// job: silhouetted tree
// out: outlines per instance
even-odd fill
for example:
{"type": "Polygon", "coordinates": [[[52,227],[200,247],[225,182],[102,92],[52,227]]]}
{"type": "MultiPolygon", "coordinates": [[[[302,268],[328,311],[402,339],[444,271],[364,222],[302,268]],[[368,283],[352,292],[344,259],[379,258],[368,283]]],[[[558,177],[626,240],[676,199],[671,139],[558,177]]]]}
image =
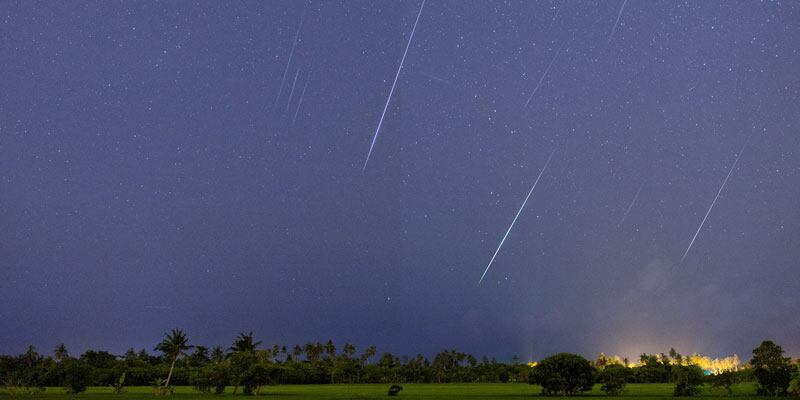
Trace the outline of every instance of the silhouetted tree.
{"type": "Polygon", "coordinates": [[[160,351],[167,357],[171,358],[171,363],[168,375],[164,384],[164,387],[168,387],[172,376],[177,359],[187,350],[194,346],[188,345],[188,340],[185,333],[180,329],[173,329],[169,334],[165,333],[164,338],[155,348],[155,350],[160,351]]]}
{"type": "Polygon", "coordinates": [[[84,392],[89,383],[90,375],[90,366],[85,361],[78,359],[68,359],[63,362],[64,372],[64,387],[66,392],[72,394],[76,394],[84,392]]]}
{"type": "Polygon", "coordinates": [[[611,396],[617,396],[621,394],[631,375],[631,370],[624,366],[616,364],[607,365],[598,373],[597,380],[601,385],[601,390],[611,396]]]}
{"type": "Polygon", "coordinates": [[[790,359],[783,357],[784,350],[778,345],[770,341],[764,341],[758,347],[753,350],[753,357],[750,362],[753,369],[753,373],[758,383],[758,394],[774,396],[777,395],[785,395],[791,379],[790,359]]]}
{"type": "Polygon", "coordinates": [[[59,362],[63,362],[65,360],[70,357],[69,356],[68,351],[64,343],[60,343],[62,344],[57,345],[54,350],[54,356],[55,360],[59,362]]]}
{"type": "Polygon", "coordinates": [[[560,353],[543,359],[534,369],[530,377],[530,383],[542,385],[542,395],[559,395],[563,396],[568,395],[578,394],[592,389],[594,382],[594,370],[589,361],[579,355],[567,353],[560,353]]]}
{"type": "Polygon", "coordinates": [[[222,346],[216,345],[212,350],[210,357],[211,362],[214,364],[219,364],[223,362],[225,358],[225,354],[223,349],[222,346]]]}
{"type": "Polygon", "coordinates": [[[248,334],[240,333],[234,343],[230,348],[231,352],[250,353],[255,354],[257,347],[263,342],[259,341],[254,341],[253,332],[249,332],[248,334]]]}
{"type": "Polygon", "coordinates": [[[370,361],[372,357],[376,355],[377,351],[377,350],[376,346],[372,345],[372,346],[367,347],[362,354],[360,358],[360,363],[362,368],[370,361]]]}

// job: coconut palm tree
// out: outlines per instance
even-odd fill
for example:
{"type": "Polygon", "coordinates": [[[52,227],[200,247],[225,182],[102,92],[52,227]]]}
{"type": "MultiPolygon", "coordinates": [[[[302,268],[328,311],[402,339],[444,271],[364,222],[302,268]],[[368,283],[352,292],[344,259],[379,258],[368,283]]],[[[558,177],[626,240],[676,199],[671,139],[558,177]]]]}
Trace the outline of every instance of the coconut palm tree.
{"type": "Polygon", "coordinates": [[[165,333],[164,338],[155,348],[155,350],[160,351],[172,359],[168,376],[164,384],[164,387],[168,387],[174,368],[177,358],[185,353],[183,352],[195,346],[188,345],[188,340],[185,333],[180,329],[175,328],[169,334],[165,333]]]}
{"type": "Polygon", "coordinates": [[[216,345],[212,350],[210,358],[213,364],[219,364],[223,362],[225,358],[225,354],[223,349],[222,346],[216,345]]]}
{"type": "Polygon", "coordinates": [[[259,341],[254,341],[253,332],[248,333],[250,334],[240,333],[232,346],[230,348],[231,352],[250,353],[255,354],[257,347],[263,342],[259,341]]]}
{"type": "Polygon", "coordinates": [[[365,349],[360,358],[360,362],[362,367],[363,368],[366,363],[377,353],[377,348],[373,345],[365,349]]]}
{"type": "Polygon", "coordinates": [[[350,343],[345,343],[343,347],[343,349],[342,354],[349,360],[353,359],[354,356],[356,352],[356,346],[350,343]]]}
{"type": "Polygon", "coordinates": [[[62,344],[57,345],[54,351],[54,356],[56,360],[56,361],[61,362],[65,360],[69,357],[68,351],[64,343],[60,343],[62,344]]]}
{"type": "Polygon", "coordinates": [[[302,347],[298,345],[294,345],[292,349],[292,355],[293,361],[298,362],[300,361],[300,357],[301,357],[303,353],[303,349],[302,347]]]}

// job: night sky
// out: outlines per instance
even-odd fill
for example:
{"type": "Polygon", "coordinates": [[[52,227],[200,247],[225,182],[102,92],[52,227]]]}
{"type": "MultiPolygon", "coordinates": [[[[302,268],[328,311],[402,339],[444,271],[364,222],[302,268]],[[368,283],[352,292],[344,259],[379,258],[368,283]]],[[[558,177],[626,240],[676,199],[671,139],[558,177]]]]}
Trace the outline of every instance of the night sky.
{"type": "Polygon", "coordinates": [[[238,332],[251,332],[266,344],[335,340],[410,355],[450,348],[507,359],[513,354],[535,359],[560,351],[629,355],[675,349],[718,356],[737,353],[746,360],[761,341],[770,338],[800,356],[800,20],[798,2],[506,1],[426,1],[376,139],[375,134],[420,8],[420,1],[358,1],[142,2],[106,0],[78,2],[25,1],[0,3],[0,353],[20,353],[29,343],[48,353],[61,341],[75,354],[92,347],[119,353],[130,347],[152,349],[168,328],[185,328],[192,344],[229,346],[238,332]],[[550,154],[552,158],[480,286],[476,285],[550,154]]]}

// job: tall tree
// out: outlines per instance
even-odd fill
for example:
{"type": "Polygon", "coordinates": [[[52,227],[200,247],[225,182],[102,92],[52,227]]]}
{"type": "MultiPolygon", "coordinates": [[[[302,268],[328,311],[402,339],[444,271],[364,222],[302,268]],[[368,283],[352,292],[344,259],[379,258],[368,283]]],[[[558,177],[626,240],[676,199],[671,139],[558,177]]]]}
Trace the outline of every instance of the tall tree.
{"type": "Polygon", "coordinates": [[[372,357],[377,353],[377,349],[376,346],[372,345],[372,346],[367,347],[362,354],[360,358],[360,362],[362,367],[363,368],[365,364],[369,362],[372,357]]]}
{"type": "Polygon", "coordinates": [[[347,359],[353,359],[354,356],[356,352],[356,348],[353,344],[349,343],[345,343],[343,346],[342,353],[347,359]]]}
{"type": "Polygon", "coordinates": [[[194,352],[190,355],[188,359],[192,365],[197,366],[202,366],[206,364],[206,363],[210,361],[208,349],[206,346],[197,345],[195,348],[194,352]]]}
{"type": "Polygon", "coordinates": [[[43,360],[43,356],[37,352],[33,345],[29,345],[27,350],[21,357],[22,361],[27,367],[31,367],[36,364],[43,360]]]}
{"type": "Polygon", "coordinates": [[[298,345],[294,345],[292,349],[292,355],[293,359],[295,362],[299,362],[301,357],[303,353],[303,349],[302,347],[298,345]]]}
{"type": "Polygon", "coordinates": [[[245,353],[250,353],[255,354],[257,347],[263,342],[259,341],[254,341],[253,331],[248,333],[249,334],[240,333],[234,343],[229,349],[234,352],[245,353]]]}
{"type": "Polygon", "coordinates": [[[329,340],[325,346],[325,353],[328,359],[332,359],[335,357],[336,353],[336,348],[332,340],[330,338],[329,340]]]}
{"type": "Polygon", "coordinates": [[[54,356],[56,361],[61,362],[65,360],[69,357],[68,351],[64,343],[60,343],[62,344],[57,345],[55,349],[54,350],[54,356]]]}
{"type": "Polygon", "coordinates": [[[188,345],[188,340],[185,333],[180,329],[175,328],[169,333],[164,333],[164,338],[155,348],[155,350],[160,351],[167,357],[171,358],[171,364],[168,376],[163,387],[168,387],[171,379],[176,361],[187,350],[194,346],[188,345]]]}
{"type": "Polygon", "coordinates": [[[225,358],[225,354],[223,349],[222,346],[216,345],[212,350],[210,358],[211,360],[215,365],[223,362],[225,358]]]}

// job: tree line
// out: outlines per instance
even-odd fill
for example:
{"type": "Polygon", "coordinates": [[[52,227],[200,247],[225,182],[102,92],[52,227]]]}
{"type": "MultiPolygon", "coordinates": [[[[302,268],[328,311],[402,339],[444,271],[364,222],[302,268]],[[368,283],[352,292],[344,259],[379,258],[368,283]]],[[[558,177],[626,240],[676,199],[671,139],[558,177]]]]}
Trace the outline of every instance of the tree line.
{"type": "Polygon", "coordinates": [[[713,373],[692,362],[695,357],[686,357],[671,348],[669,355],[664,354],[654,355],[643,354],[637,366],[631,368],[626,363],[611,362],[601,354],[596,362],[591,362],[576,354],[560,353],[546,358],[540,362],[530,371],[529,382],[542,386],[542,394],[566,396],[579,394],[592,389],[595,384],[601,384],[600,389],[608,395],[615,396],[620,394],[628,383],[635,382],[658,383],[674,383],[674,396],[693,396],[699,394],[705,384],[711,389],[724,390],[728,395],[732,394],[732,386],[740,382],[751,381],[756,383],[757,394],[763,396],[800,396],[800,361],[793,363],[790,357],[784,357],[784,349],[771,341],[763,341],[753,352],[753,356],[750,362],[742,368],[737,367],[713,373]]]}
{"type": "Polygon", "coordinates": [[[617,362],[602,355],[596,360],[589,361],[580,356],[564,353],[551,356],[537,363],[523,363],[515,356],[507,363],[454,350],[446,350],[436,353],[432,360],[421,354],[411,357],[399,357],[386,351],[379,355],[376,346],[369,346],[358,352],[355,345],[346,342],[339,348],[330,340],[325,343],[313,342],[295,346],[277,345],[266,347],[251,333],[240,333],[229,347],[192,345],[184,331],[175,329],[164,334],[164,339],[153,348],[158,354],[130,349],[122,355],[115,355],[105,351],[89,350],[74,358],[63,344],[57,345],[51,357],[41,354],[31,345],[25,353],[16,356],[0,355],[0,380],[8,391],[35,392],[47,387],[64,387],[69,393],[81,393],[88,386],[110,386],[117,392],[124,391],[124,386],[153,386],[155,394],[170,394],[173,386],[192,386],[203,393],[223,393],[227,387],[233,387],[233,393],[256,394],[263,385],[291,384],[374,383],[397,384],[412,383],[523,382],[541,385],[545,394],[576,394],[597,383],[610,394],[619,393],[628,382],[655,383],[674,382],[681,394],[693,394],[699,384],[707,383],[730,390],[732,384],[745,380],[756,380],[764,394],[786,394],[792,391],[792,367],[790,359],[783,357],[783,349],[771,342],[765,342],[754,351],[753,360],[746,369],[725,371],[706,378],[702,369],[673,350],[667,355],[643,354],[635,365],[617,362]]]}

